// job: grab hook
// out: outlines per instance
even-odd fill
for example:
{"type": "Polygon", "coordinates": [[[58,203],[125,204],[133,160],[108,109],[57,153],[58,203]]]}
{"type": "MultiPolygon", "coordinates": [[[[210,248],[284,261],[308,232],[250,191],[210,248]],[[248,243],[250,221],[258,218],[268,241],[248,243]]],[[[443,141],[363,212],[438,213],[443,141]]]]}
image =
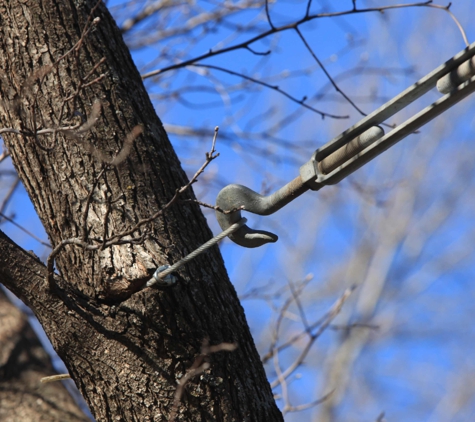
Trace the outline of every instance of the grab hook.
{"type": "MultiPolygon", "coordinates": [[[[224,230],[241,219],[241,210],[245,210],[252,213],[260,215],[268,215],[275,212],[308,190],[310,188],[303,183],[301,177],[300,176],[269,196],[263,196],[244,186],[236,184],[228,185],[219,192],[216,203],[220,210],[216,212],[218,222],[223,230],[224,230]]],[[[278,236],[270,232],[258,230],[254,230],[245,225],[228,237],[239,245],[250,248],[258,247],[278,240],[278,236]]]]}

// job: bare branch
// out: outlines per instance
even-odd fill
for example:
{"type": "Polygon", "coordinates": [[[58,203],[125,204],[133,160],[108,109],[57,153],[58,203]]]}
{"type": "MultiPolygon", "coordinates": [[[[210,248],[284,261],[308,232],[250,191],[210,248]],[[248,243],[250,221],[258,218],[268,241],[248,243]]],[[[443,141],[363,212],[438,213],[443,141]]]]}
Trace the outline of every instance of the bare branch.
{"type": "Polygon", "coordinates": [[[315,407],[324,402],[330,398],[334,392],[334,390],[333,390],[326,394],[322,397],[309,403],[293,406],[288,403],[287,403],[282,411],[284,415],[288,413],[294,412],[298,412],[309,409],[315,407]]]}
{"type": "MultiPolygon", "coordinates": [[[[275,30],[275,26],[273,24],[270,16],[269,7],[269,0],[265,0],[265,9],[268,22],[271,28],[271,29],[275,30]]],[[[249,48],[248,46],[247,48],[249,48]]]]}
{"type": "MultiPolygon", "coordinates": [[[[319,328],[315,333],[307,332],[305,333],[309,336],[309,340],[299,355],[289,367],[284,372],[280,378],[271,383],[271,387],[274,388],[287,378],[288,378],[293,371],[302,364],[310,349],[313,344],[328,327],[333,319],[339,314],[344,304],[356,287],[352,287],[345,290],[342,296],[337,300],[319,326],[319,328]]],[[[274,356],[281,350],[282,350],[284,345],[278,348],[273,349],[269,357],[274,356]]],[[[287,342],[284,347],[287,347],[292,343],[287,342]]],[[[267,355],[262,359],[265,363],[267,355]]]]}
{"type": "Polygon", "coordinates": [[[464,42],[468,48],[469,44],[470,45],[468,38],[464,29],[460,22],[456,17],[451,11],[450,8],[452,4],[453,3],[450,3],[446,6],[431,4],[427,6],[429,7],[446,11],[453,20],[457,26],[460,32],[464,42]]]}
{"type": "Polygon", "coordinates": [[[306,103],[307,97],[305,97],[300,100],[294,97],[281,89],[276,85],[271,85],[267,83],[243,74],[228,69],[213,65],[193,64],[192,66],[196,67],[212,69],[220,71],[249,80],[255,83],[266,87],[274,90],[278,92],[288,98],[292,101],[318,114],[323,118],[325,117],[329,117],[337,119],[345,119],[350,116],[344,115],[335,115],[324,112],[319,110],[312,107],[306,103]]]}
{"type": "Polygon", "coordinates": [[[37,241],[44,246],[45,246],[49,248],[53,248],[52,247],[49,243],[44,241],[17,223],[12,219],[4,214],[5,213],[0,212],[0,216],[4,219],[8,221],[12,224],[37,241]]]}
{"type": "Polygon", "coordinates": [[[235,208],[228,210],[224,210],[218,206],[209,204],[195,199],[183,199],[179,201],[185,203],[195,203],[206,208],[212,209],[221,213],[226,214],[230,214],[241,210],[245,210],[243,206],[235,208]]]}
{"type": "Polygon", "coordinates": [[[141,78],[146,79],[164,73],[168,71],[185,67],[196,63],[197,62],[226,53],[240,49],[244,49],[248,46],[275,33],[297,28],[300,25],[318,18],[325,18],[349,15],[349,14],[382,12],[386,10],[406,8],[417,7],[427,7],[433,2],[430,0],[429,1],[414,3],[394,5],[380,7],[359,9],[352,9],[345,11],[337,12],[323,13],[307,16],[296,22],[278,27],[272,28],[248,40],[232,46],[216,50],[210,50],[209,52],[188,60],[178,63],[153,71],[143,74],[141,78]]]}
{"type": "Polygon", "coordinates": [[[327,77],[328,79],[336,90],[338,92],[361,114],[366,117],[366,114],[340,89],[323,64],[318,58],[308,43],[298,27],[296,27],[295,30],[309,52],[318,64],[327,77]]]}
{"type": "Polygon", "coordinates": [[[309,17],[310,15],[310,11],[312,3],[312,0],[308,0],[307,5],[305,16],[305,17],[309,17]]]}
{"type": "Polygon", "coordinates": [[[0,214],[4,214],[6,209],[14,194],[17,189],[20,185],[20,180],[18,176],[16,175],[15,181],[12,183],[9,190],[3,199],[0,208],[0,214]]]}
{"type": "Polygon", "coordinates": [[[172,6],[175,2],[172,0],[160,0],[162,1],[157,1],[151,4],[147,4],[142,11],[133,17],[126,20],[123,24],[121,28],[121,32],[124,33],[130,30],[137,24],[141,22],[151,16],[155,13],[162,10],[163,12],[164,8],[172,6]]]}

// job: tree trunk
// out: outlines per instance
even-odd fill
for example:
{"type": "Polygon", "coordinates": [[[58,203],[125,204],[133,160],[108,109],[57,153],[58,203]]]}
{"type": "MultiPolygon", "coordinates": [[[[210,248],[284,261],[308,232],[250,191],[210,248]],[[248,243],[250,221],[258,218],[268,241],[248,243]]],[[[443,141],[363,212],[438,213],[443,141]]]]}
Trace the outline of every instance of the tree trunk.
{"type": "MultiPolygon", "coordinates": [[[[274,421],[283,419],[276,405],[235,291],[228,278],[219,250],[215,247],[178,271],[176,285],[166,288],[142,288],[157,266],[175,262],[210,238],[211,233],[198,206],[187,203],[170,206],[150,224],[136,224],[157,213],[188,181],[149,100],[138,72],[115,24],[105,7],[94,0],[25,2],[18,0],[0,0],[0,126],[21,130],[21,134],[3,134],[7,148],[53,245],[58,246],[66,239],[76,239],[60,249],[54,260],[59,271],[50,287],[47,281],[47,270],[38,260],[17,247],[4,235],[0,237],[0,275],[3,283],[33,310],[98,421],[167,421],[173,412],[177,383],[200,358],[211,365],[200,375],[192,377],[184,389],[176,420],[205,421],[274,421]],[[238,349],[202,356],[203,341],[213,345],[236,343],[238,349]],[[81,129],[38,135],[39,130],[82,125],[81,129]],[[119,244],[109,247],[106,242],[111,236],[129,231],[119,244]],[[141,126],[143,133],[130,143],[136,133],[136,124],[141,126]],[[102,106],[96,123],[97,106],[97,100],[102,106]]],[[[193,198],[191,190],[186,197],[193,198]]]]}
{"type": "Polygon", "coordinates": [[[49,357],[29,324],[25,315],[9,301],[4,292],[0,288],[0,421],[5,422],[39,422],[43,421],[82,422],[91,421],[83,413],[61,382],[40,384],[40,378],[55,374],[49,357]]]}

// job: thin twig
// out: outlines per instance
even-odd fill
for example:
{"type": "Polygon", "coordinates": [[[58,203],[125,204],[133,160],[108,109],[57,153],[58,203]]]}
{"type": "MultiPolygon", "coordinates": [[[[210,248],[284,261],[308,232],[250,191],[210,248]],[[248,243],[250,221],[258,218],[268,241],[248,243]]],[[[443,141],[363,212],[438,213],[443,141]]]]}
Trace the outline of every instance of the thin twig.
{"type": "Polygon", "coordinates": [[[194,199],[181,199],[183,200],[179,200],[179,202],[188,203],[195,203],[206,208],[212,209],[218,212],[225,214],[231,214],[238,211],[244,210],[244,206],[237,207],[229,210],[224,210],[218,206],[217,205],[213,205],[194,199]]]}
{"type": "Polygon", "coordinates": [[[324,396],[309,403],[299,405],[295,406],[288,405],[287,402],[282,412],[284,416],[287,413],[294,412],[298,412],[309,409],[315,407],[329,399],[333,394],[335,390],[333,390],[328,393],[324,395],[324,396]]]}
{"type": "MultiPolygon", "coordinates": [[[[272,22],[270,15],[269,8],[269,1],[267,0],[265,0],[265,9],[268,22],[271,28],[271,29],[275,30],[276,29],[272,22]]],[[[249,48],[248,45],[247,47],[249,48]]]]}
{"type": "Polygon", "coordinates": [[[6,209],[16,190],[20,184],[20,179],[17,174],[15,180],[11,185],[9,190],[3,199],[0,208],[0,214],[4,214],[6,209]]]}
{"type": "Polygon", "coordinates": [[[72,377],[68,374],[57,374],[59,375],[55,375],[41,378],[40,381],[42,383],[48,383],[62,380],[69,379],[72,377]]]}
{"type": "Polygon", "coordinates": [[[308,17],[310,16],[310,12],[312,1],[313,0],[308,0],[307,5],[305,16],[308,17]]]}
{"type": "Polygon", "coordinates": [[[344,294],[341,296],[333,306],[324,322],[322,323],[317,331],[311,335],[309,340],[299,355],[294,361],[291,365],[289,365],[282,375],[283,376],[271,383],[271,388],[274,388],[280,384],[282,379],[287,379],[304,361],[313,344],[328,327],[333,319],[340,313],[341,309],[346,301],[353,291],[354,291],[355,287],[353,287],[345,290],[344,294]]]}
{"type": "Polygon", "coordinates": [[[294,102],[318,114],[322,117],[328,117],[338,119],[345,119],[349,117],[348,115],[336,115],[330,114],[314,108],[306,103],[307,97],[304,97],[300,100],[291,95],[276,85],[272,85],[265,82],[243,74],[238,72],[233,71],[219,66],[212,65],[196,64],[191,65],[197,67],[212,69],[227,73],[232,75],[237,76],[274,90],[278,92],[294,102]]]}
{"type": "Polygon", "coordinates": [[[289,278],[288,282],[292,296],[296,304],[299,311],[300,317],[304,326],[304,327],[307,332],[310,328],[305,312],[305,311],[300,300],[300,296],[303,291],[303,287],[298,290],[295,289],[293,284],[291,280],[289,278]]]}
{"type": "MultiPolygon", "coordinates": [[[[281,324],[283,320],[285,313],[288,308],[294,300],[295,296],[293,295],[285,301],[281,308],[276,321],[271,342],[269,346],[269,352],[263,357],[262,362],[265,363],[272,357],[273,357],[280,348],[276,348],[280,333],[279,334],[281,324]]],[[[301,282],[297,291],[296,294],[297,295],[301,294],[306,286],[312,279],[312,277],[308,277],[301,282]]]]}
{"type": "MultiPolygon", "coordinates": [[[[51,289],[54,289],[54,261],[56,257],[63,248],[68,245],[76,246],[91,251],[102,250],[112,246],[130,244],[141,244],[145,241],[146,232],[142,233],[141,236],[127,239],[122,238],[132,235],[143,226],[153,221],[178,200],[179,196],[183,194],[198,178],[204,171],[211,161],[215,160],[219,155],[215,149],[219,128],[215,126],[215,130],[210,151],[206,153],[206,160],[187,184],[176,190],[174,196],[160,209],[150,217],[142,219],[131,228],[105,239],[105,234],[102,239],[94,239],[89,237],[87,233],[87,223],[88,215],[93,193],[100,179],[109,166],[104,166],[94,182],[86,200],[85,208],[82,216],[81,233],[81,238],[71,238],[62,240],[58,245],[54,247],[47,259],[47,280],[51,289]],[[89,241],[94,241],[99,244],[90,244],[89,241]]],[[[137,134],[131,134],[132,138],[137,134]]],[[[116,163],[113,159],[111,163],[116,163]]],[[[121,152],[117,155],[120,156],[121,152]]]]}
{"type": "Polygon", "coordinates": [[[52,247],[49,243],[44,241],[17,223],[12,219],[4,214],[0,212],[0,216],[4,219],[8,221],[15,226],[34,239],[44,246],[49,247],[47,248],[52,248],[52,247]]]}
{"type": "Polygon", "coordinates": [[[206,153],[206,159],[204,163],[197,171],[187,184],[176,190],[174,196],[160,209],[150,217],[139,220],[133,227],[121,233],[112,236],[107,240],[106,245],[108,245],[115,240],[131,235],[141,227],[153,221],[161,215],[166,210],[173,205],[184,192],[194,183],[198,180],[198,178],[204,171],[211,162],[219,156],[219,152],[217,154],[215,148],[219,127],[215,126],[214,134],[210,151],[206,153]]]}
{"type": "Polygon", "coordinates": [[[456,17],[451,11],[450,8],[452,4],[453,3],[450,3],[446,6],[432,4],[427,6],[429,7],[437,9],[441,9],[447,12],[454,21],[458,28],[467,47],[470,45],[468,38],[465,31],[463,27],[459,21],[456,17]]]}
{"type": "MultiPolygon", "coordinates": [[[[5,159],[9,157],[10,155],[9,151],[5,148],[0,156],[0,163],[2,163],[5,159]]],[[[0,131],[1,133],[1,129],[0,131]]]]}
{"type": "Polygon", "coordinates": [[[364,116],[367,114],[361,110],[339,87],[326,69],[322,62],[318,58],[310,46],[298,27],[296,27],[295,30],[309,52],[315,60],[335,89],[338,92],[345,98],[347,102],[361,114],[364,116]]]}

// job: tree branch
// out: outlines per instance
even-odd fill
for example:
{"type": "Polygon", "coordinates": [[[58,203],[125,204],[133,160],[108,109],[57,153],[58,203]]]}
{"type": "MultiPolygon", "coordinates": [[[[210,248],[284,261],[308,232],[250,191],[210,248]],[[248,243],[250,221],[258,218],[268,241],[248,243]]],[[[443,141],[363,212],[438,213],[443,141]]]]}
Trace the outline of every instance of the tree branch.
{"type": "Polygon", "coordinates": [[[214,51],[210,50],[209,52],[188,60],[178,63],[153,71],[143,74],[141,79],[146,79],[166,72],[172,70],[186,67],[200,61],[226,53],[241,49],[247,49],[248,46],[275,33],[286,31],[291,29],[295,29],[300,25],[318,18],[325,18],[349,15],[359,13],[367,13],[382,12],[386,10],[416,7],[428,7],[432,2],[432,0],[428,1],[408,4],[402,4],[371,8],[357,9],[351,9],[346,11],[316,14],[307,16],[296,22],[278,27],[274,27],[248,40],[235,45],[214,51]]]}

